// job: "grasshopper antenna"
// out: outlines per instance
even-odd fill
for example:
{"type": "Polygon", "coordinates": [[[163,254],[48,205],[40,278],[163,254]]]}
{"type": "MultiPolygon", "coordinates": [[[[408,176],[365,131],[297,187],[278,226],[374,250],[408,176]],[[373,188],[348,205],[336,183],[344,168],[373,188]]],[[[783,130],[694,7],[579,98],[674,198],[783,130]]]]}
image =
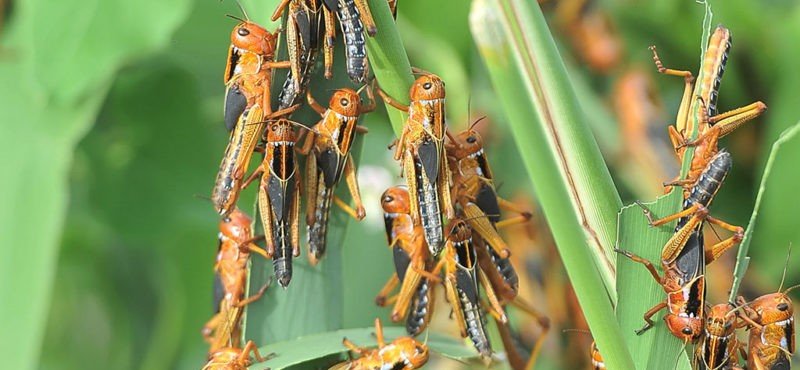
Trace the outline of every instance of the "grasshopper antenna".
{"type": "Polygon", "coordinates": [[[479,118],[470,125],[469,129],[472,130],[476,125],[482,121],[487,118],[487,116],[483,116],[479,118]]]}
{"type": "Polygon", "coordinates": [[[240,18],[240,17],[229,14],[226,14],[227,17],[231,18],[244,23],[245,22],[247,22],[247,20],[240,18]]]}
{"type": "Polygon", "coordinates": [[[242,13],[247,21],[250,21],[249,17],[246,11],[243,6],[239,0],[236,0],[236,3],[242,13]]]}
{"type": "Polygon", "coordinates": [[[790,259],[793,244],[790,241],[788,249],[787,256],[783,270],[781,282],[778,290],[779,292],[781,291],[784,284],[787,270],[790,259]]]}

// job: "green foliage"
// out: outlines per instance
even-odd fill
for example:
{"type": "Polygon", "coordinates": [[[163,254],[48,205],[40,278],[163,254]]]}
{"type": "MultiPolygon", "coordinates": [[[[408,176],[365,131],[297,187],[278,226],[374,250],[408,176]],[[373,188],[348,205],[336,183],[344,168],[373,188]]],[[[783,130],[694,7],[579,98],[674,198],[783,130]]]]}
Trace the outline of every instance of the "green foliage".
{"type": "Polygon", "coordinates": [[[787,155],[783,154],[779,158],[777,154],[790,150],[796,149],[800,144],[797,138],[798,132],[800,132],[800,124],[799,122],[782,133],[778,139],[772,146],[769,156],[764,169],[760,186],[759,186],[754,208],[743,239],[738,250],[736,267],[734,271],[734,278],[729,296],[729,301],[734,302],[751,259],[748,255],[749,248],[753,237],[753,233],[756,228],[763,197],[767,194],[772,194],[766,192],[767,187],[775,185],[781,186],[781,183],[771,179],[774,164],[781,158],[785,164],[787,155]]]}
{"type": "Polygon", "coordinates": [[[117,72],[127,63],[163,47],[188,10],[188,3],[184,1],[165,2],[153,1],[135,2],[87,1],[77,7],[70,2],[22,1],[14,3],[14,14],[9,28],[3,30],[4,59],[0,64],[0,79],[5,82],[0,97],[4,120],[0,134],[0,155],[5,158],[4,175],[0,183],[0,221],[6,231],[0,233],[0,242],[9,252],[0,264],[0,296],[5,303],[0,309],[3,329],[15,335],[4,335],[0,343],[5,367],[19,369],[33,369],[37,364],[55,275],[58,246],[68,202],[66,185],[75,145],[89,129],[117,72]]]}

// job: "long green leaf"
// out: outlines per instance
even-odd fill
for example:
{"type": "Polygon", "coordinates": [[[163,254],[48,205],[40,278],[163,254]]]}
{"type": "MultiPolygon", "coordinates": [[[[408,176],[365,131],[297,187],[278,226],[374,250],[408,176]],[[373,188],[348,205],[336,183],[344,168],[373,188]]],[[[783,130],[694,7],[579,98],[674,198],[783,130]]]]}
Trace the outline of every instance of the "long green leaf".
{"type": "MultiPolygon", "coordinates": [[[[414,80],[411,71],[411,67],[399,33],[396,27],[386,0],[368,0],[378,31],[376,35],[367,39],[367,47],[370,66],[381,88],[391,97],[405,104],[409,102],[408,92],[414,80]]],[[[400,137],[405,120],[405,114],[392,107],[387,105],[387,112],[395,134],[400,137]]]]}
{"type": "Polygon", "coordinates": [[[4,52],[10,57],[0,62],[0,80],[6,81],[6,88],[0,90],[0,108],[4,117],[0,130],[0,155],[5,158],[0,186],[0,220],[5,231],[0,233],[0,244],[8,250],[0,264],[0,299],[5,303],[0,309],[0,324],[8,334],[0,339],[0,351],[5,368],[30,369],[36,366],[47,315],[60,238],[67,204],[67,176],[71,165],[74,147],[91,126],[117,71],[129,61],[165,47],[175,29],[188,12],[188,1],[115,2],[94,0],[81,3],[79,7],[70,2],[32,1],[15,1],[11,27],[3,30],[4,52]]]}
{"type": "Polygon", "coordinates": [[[534,187],[555,238],[560,253],[590,327],[609,367],[613,369],[629,369],[634,367],[613,314],[613,304],[616,300],[615,279],[615,257],[612,250],[616,228],[616,214],[621,202],[595,142],[586,123],[547,25],[538,7],[522,0],[483,0],[474,2],[470,17],[472,32],[505,112],[534,187]]]}

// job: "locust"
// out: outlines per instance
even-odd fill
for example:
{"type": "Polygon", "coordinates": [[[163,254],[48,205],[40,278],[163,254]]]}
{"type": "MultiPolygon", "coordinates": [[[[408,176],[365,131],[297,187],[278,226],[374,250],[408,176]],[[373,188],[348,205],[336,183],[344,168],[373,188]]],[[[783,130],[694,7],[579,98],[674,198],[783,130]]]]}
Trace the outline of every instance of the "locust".
{"type": "Polygon", "coordinates": [[[424,230],[426,241],[433,255],[437,256],[442,250],[444,241],[443,228],[443,213],[449,219],[455,215],[450,195],[450,172],[444,149],[446,127],[445,118],[445,85],[443,80],[434,74],[425,73],[413,83],[409,93],[411,102],[408,106],[395,100],[378,88],[378,93],[386,103],[408,114],[402,133],[396,144],[394,159],[400,161],[411,198],[411,214],[415,221],[420,219],[424,230]]]}
{"type": "Polygon", "coordinates": [[[378,344],[378,349],[370,349],[359,347],[346,338],[343,339],[343,345],[351,351],[359,355],[357,359],[350,360],[333,366],[329,370],[383,370],[387,369],[398,370],[406,370],[419,369],[427,363],[429,354],[427,346],[410,337],[399,337],[395,339],[390,343],[386,343],[383,333],[382,326],[379,319],[375,319],[375,334],[378,344]]]}
{"type": "Polygon", "coordinates": [[[326,251],[327,225],[332,201],[348,214],[359,221],[366,216],[357,181],[356,168],[350,152],[356,132],[366,133],[366,128],[358,125],[359,116],[375,109],[375,102],[369,89],[367,90],[370,101],[366,104],[362,104],[358,91],[346,88],[336,90],[330,99],[328,109],[324,108],[314,100],[311,94],[307,94],[308,104],[321,116],[321,120],[308,132],[305,142],[298,152],[307,155],[306,164],[305,191],[308,196],[306,215],[306,222],[308,226],[308,257],[312,265],[316,264],[326,251]],[[335,188],[343,176],[355,204],[355,210],[334,195],[335,188]]]}
{"type": "Polygon", "coordinates": [[[269,32],[264,28],[247,20],[243,20],[232,30],[224,79],[226,87],[226,94],[224,114],[225,126],[231,133],[216,179],[211,198],[216,211],[222,216],[227,216],[233,209],[238,199],[253,152],[262,134],[264,121],[293,111],[297,106],[273,112],[271,106],[270,90],[271,72],[277,68],[287,68],[290,63],[273,61],[278,34],[269,32]]]}
{"type": "Polygon", "coordinates": [[[386,190],[381,197],[381,202],[384,213],[387,241],[393,251],[393,257],[395,268],[395,272],[379,293],[375,300],[380,307],[395,302],[391,315],[393,321],[399,321],[406,317],[406,330],[411,335],[419,335],[428,326],[434,307],[434,298],[435,284],[441,280],[428,271],[432,270],[434,263],[426,244],[420,223],[414,223],[410,214],[408,190],[400,186],[394,186],[386,190]],[[393,297],[387,298],[389,294],[399,283],[401,286],[400,291],[393,297]]]}
{"type": "Polygon", "coordinates": [[[254,243],[261,238],[253,237],[251,226],[252,219],[236,207],[228,216],[224,217],[220,223],[219,244],[217,259],[214,267],[215,275],[215,303],[217,307],[217,313],[205,324],[202,332],[204,337],[211,345],[209,353],[213,353],[219,349],[227,347],[238,347],[241,335],[240,321],[243,308],[248,304],[261,298],[269,285],[264,285],[255,295],[245,298],[245,289],[247,285],[247,267],[251,252],[256,253],[266,258],[267,252],[254,243]]]}

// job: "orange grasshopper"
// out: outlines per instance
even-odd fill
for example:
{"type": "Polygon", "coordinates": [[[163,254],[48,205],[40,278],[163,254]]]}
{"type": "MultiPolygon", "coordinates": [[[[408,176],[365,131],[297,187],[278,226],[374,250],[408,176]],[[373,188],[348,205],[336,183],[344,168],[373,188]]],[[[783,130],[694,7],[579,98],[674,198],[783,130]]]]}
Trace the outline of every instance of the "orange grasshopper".
{"type": "Polygon", "coordinates": [[[296,136],[294,130],[294,125],[300,125],[283,117],[277,120],[267,122],[267,126],[263,161],[245,182],[244,187],[261,175],[258,197],[258,206],[266,241],[266,252],[273,260],[273,268],[279,284],[286,288],[292,279],[292,258],[299,256],[299,220],[300,198],[300,177],[295,155],[296,136]]]}
{"type": "Polygon", "coordinates": [[[420,220],[423,227],[426,241],[434,257],[441,252],[444,240],[443,233],[442,208],[448,219],[455,215],[450,196],[450,171],[443,147],[446,129],[445,116],[445,83],[438,76],[426,73],[415,81],[409,92],[411,103],[407,106],[386,95],[382,90],[378,89],[379,94],[385,102],[396,108],[409,114],[400,137],[396,143],[395,160],[400,160],[412,200],[410,204],[413,221],[420,220]]]}
{"type": "Polygon", "coordinates": [[[375,322],[376,336],[378,344],[378,348],[373,350],[359,347],[346,338],[343,339],[343,345],[353,352],[359,355],[359,358],[332,366],[329,370],[382,370],[386,369],[399,370],[407,370],[418,369],[427,363],[429,354],[427,346],[410,337],[399,337],[390,343],[386,343],[383,335],[382,326],[380,320],[376,318],[375,322]]]}
{"type": "Polygon", "coordinates": [[[290,69],[278,97],[278,105],[279,109],[287,108],[299,103],[311,79],[321,44],[323,28],[323,13],[321,0],[282,0],[271,17],[272,21],[278,20],[283,13],[288,13],[286,25],[287,30],[286,37],[290,69]]]}
{"type": "Polygon", "coordinates": [[[716,104],[720,85],[727,61],[731,43],[731,36],[728,29],[719,25],[711,36],[702,64],[699,83],[695,84],[695,79],[691,72],[665,68],[652,45],[653,58],[659,73],[676,76],[684,78],[685,86],[675,125],[669,127],[669,135],[678,156],[682,159],[686,148],[690,146],[695,148],[694,154],[689,171],[685,179],[678,179],[665,183],[665,186],[681,185],[687,187],[686,192],[697,181],[700,174],[717,152],[717,141],[740,126],[763,113],[766,109],[766,105],[760,101],[717,115],[716,104]],[[693,140],[687,139],[692,137],[694,128],[691,123],[697,123],[697,138],[693,140]],[[694,111],[699,111],[699,120],[690,116],[694,111]]]}
{"type": "Polygon", "coordinates": [[[209,360],[201,370],[247,370],[249,366],[253,364],[249,354],[253,354],[257,362],[263,362],[269,359],[271,355],[262,358],[257,347],[253,341],[248,341],[244,348],[230,347],[220,348],[209,356],[209,360]]]}
{"type": "Polygon", "coordinates": [[[406,329],[408,333],[415,336],[424,331],[430,321],[434,306],[434,283],[440,281],[438,277],[428,272],[433,266],[433,262],[422,234],[422,228],[420,222],[414,223],[410,214],[410,201],[408,191],[403,187],[395,186],[386,190],[380,199],[384,212],[387,240],[393,251],[395,268],[396,272],[381,290],[375,300],[380,307],[395,301],[391,316],[393,321],[399,321],[406,317],[406,329]],[[399,284],[401,284],[400,292],[393,297],[387,299],[388,294],[399,284]]]}
{"type": "Polygon", "coordinates": [[[466,221],[459,218],[454,218],[448,228],[448,236],[443,253],[433,271],[435,275],[444,268],[444,282],[447,298],[453,308],[453,314],[460,328],[462,337],[469,337],[476,349],[482,357],[487,358],[491,356],[492,350],[487,333],[483,311],[484,308],[497,320],[502,323],[507,323],[507,317],[504,309],[500,303],[485,272],[478,266],[476,248],[473,242],[471,229],[466,221]],[[481,301],[479,284],[483,286],[489,303],[483,305],[481,301]]]}
{"type": "MultiPolygon", "coordinates": [[[[465,214],[470,225],[491,248],[479,248],[479,259],[487,262],[482,262],[485,270],[489,268],[488,261],[493,264],[503,278],[503,284],[507,293],[501,294],[510,301],[515,297],[518,289],[518,278],[508,258],[510,253],[506,244],[497,232],[498,228],[529,221],[531,213],[500,197],[496,192],[493,175],[485,153],[481,135],[473,128],[480,120],[479,119],[468,129],[456,135],[447,134],[450,140],[445,146],[452,173],[452,182],[451,195],[465,214]],[[500,213],[501,209],[519,213],[518,217],[500,221],[500,213]],[[480,258],[482,255],[489,258],[480,258]]],[[[495,286],[500,287],[499,281],[495,286]]]]}
{"type": "Polygon", "coordinates": [[[729,154],[723,150],[713,157],[684,202],[684,211],[655,222],[651,219],[651,212],[639,202],[651,224],[662,224],[677,218],[678,222],[673,236],[662,249],[661,263],[664,275],[660,276],[653,263],[626,251],[616,250],[635,262],[643,264],[667,294],[667,298],[646,312],[644,318],[647,323],[637,334],[642,333],[653,326],[652,316],[666,307],[669,313],[663,317],[670,332],[678,338],[686,342],[693,342],[699,338],[703,331],[703,325],[705,293],[705,266],[715,260],[726,251],[741,241],[743,232],[740,227],[734,236],[709,247],[704,246],[702,227],[703,220],[733,228],[728,224],[709,216],[707,208],[723,182],[732,164],[729,154]]]}
{"type": "Polygon", "coordinates": [[[743,308],[744,314],[740,316],[750,329],[747,353],[747,369],[760,370],[787,370],[791,368],[791,360],[795,350],[795,332],[793,312],[793,304],[788,293],[800,286],[796,285],[782,291],[788,266],[790,254],[788,254],[780,286],[777,292],[761,296],[750,302],[746,302],[742,296],[737,297],[736,303],[743,308]]]}
{"type": "MultiPolygon", "coordinates": [[[[745,308],[746,315],[742,316],[750,326],[750,330],[747,359],[748,369],[761,370],[767,370],[790,369],[792,357],[795,351],[795,334],[792,302],[787,293],[798,286],[794,286],[783,292],[764,295],[749,303],[749,307],[745,308]]],[[[743,303],[741,298],[738,303],[743,303]]]]}
{"type": "Polygon", "coordinates": [[[692,368],[702,370],[724,370],[741,369],[738,365],[738,356],[741,345],[736,336],[735,330],[740,326],[737,321],[738,317],[738,309],[729,303],[715,305],[709,308],[706,319],[704,334],[700,342],[695,348],[692,368]]]}
{"type": "Polygon", "coordinates": [[[345,47],[346,70],[351,81],[357,84],[365,83],[369,70],[367,59],[365,32],[370,36],[374,36],[378,31],[366,0],[323,0],[324,5],[325,33],[324,53],[325,61],[325,78],[332,78],[333,49],[336,30],[333,14],[337,17],[344,37],[345,47]]]}
{"type": "Polygon", "coordinates": [[[309,133],[304,144],[298,152],[307,156],[306,165],[306,184],[305,191],[308,196],[306,218],[308,233],[309,260],[314,266],[325,253],[328,218],[332,201],[354,218],[361,221],[365,216],[357,181],[356,170],[350,151],[356,132],[366,133],[366,128],[357,125],[359,117],[364,113],[374,110],[375,104],[371,91],[366,90],[371,102],[365,105],[361,103],[358,91],[346,88],[335,90],[330,99],[328,110],[323,107],[314,100],[310,93],[307,96],[309,105],[323,117],[309,133]],[[343,176],[347,184],[355,204],[355,210],[334,195],[335,188],[343,176]]]}
{"type": "Polygon", "coordinates": [[[211,343],[210,354],[223,347],[238,347],[241,334],[239,324],[243,308],[248,304],[260,298],[268,286],[266,285],[255,295],[244,299],[247,282],[247,265],[251,251],[266,257],[266,252],[254,243],[259,238],[254,238],[251,227],[251,218],[237,208],[234,210],[220,222],[219,249],[215,266],[215,286],[215,302],[218,306],[218,312],[205,325],[202,332],[207,341],[211,343]]]}
{"type": "Polygon", "coordinates": [[[224,80],[226,86],[225,115],[225,126],[232,131],[226,150],[218,172],[211,198],[217,212],[224,217],[231,212],[237,201],[251,157],[263,130],[263,121],[293,111],[296,107],[275,112],[271,110],[270,87],[271,75],[273,68],[287,68],[288,62],[272,62],[275,52],[277,33],[271,33],[262,27],[250,21],[242,20],[232,31],[224,80]]]}

